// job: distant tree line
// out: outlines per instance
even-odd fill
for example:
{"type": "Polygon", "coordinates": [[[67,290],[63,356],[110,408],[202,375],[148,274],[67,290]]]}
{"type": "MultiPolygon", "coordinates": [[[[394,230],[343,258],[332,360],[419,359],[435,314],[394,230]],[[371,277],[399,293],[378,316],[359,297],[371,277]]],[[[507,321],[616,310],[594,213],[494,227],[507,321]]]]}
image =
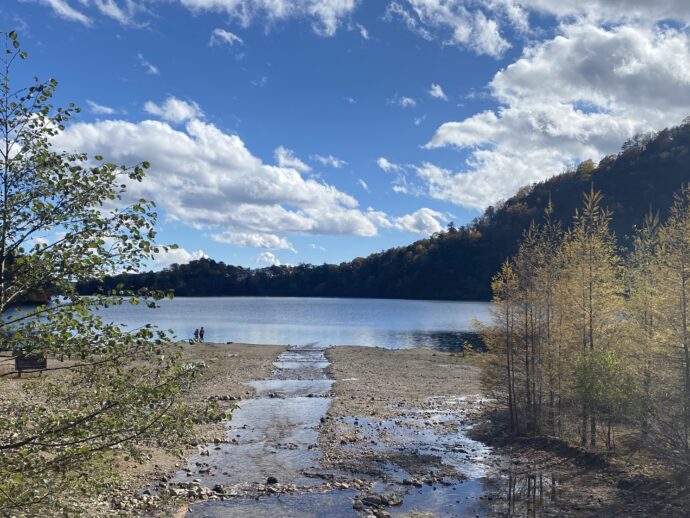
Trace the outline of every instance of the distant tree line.
{"type": "Polygon", "coordinates": [[[549,204],[553,207],[553,218],[567,223],[580,203],[580,195],[594,185],[614,215],[609,223],[619,245],[630,247],[630,229],[642,225],[642,216],[651,206],[662,210],[662,218],[672,202],[674,193],[682,183],[690,181],[690,125],[686,124],[653,134],[638,135],[625,143],[620,153],[605,157],[598,165],[589,160],[572,169],[543,182],[525,187],[508,200],[487,208],[484,214],[467,225],[457,228],[451,225],[444,231],[410,244],[338,264],[279,266],[257,269],[242,268],[207,259],[198,260],[186,265],[175,265],[163,271],[123,275],[108,279],[104,283],[90,282],[80,285],[81,293],[94,293],[103,288],[110,289],[120,285],[130,288],[172,289],[179,296],[239,295],[365,297],[462,300],[489,300],[491,296],[491,278],[506,258],[516,253],[522,235],[534,219],[539,219],[549,204]]]}
{"type": "Polygon", "coordinates": [[[483,329],[483,338],[490,352],[484,359],[484,379],[487,387],[506,404],[508,427],[512,433],[531,436],[553,435],[589,448],[615,449],[618,431],[626,431],[626,445],[641,444],[653,451],[658,457],[686,468],[690,465],[690,187],[684,186],[675,196],[667,216],[661,221],[658,214],[648,212],[643,225],[635,231],[629,251],[619,248],[611,228],[612,213],[603,207],[602,193],[592,190],[585,196],[583,209],[576,211],[568,230],[553,218],[553,209],[547,206],[542,224],[532,224],[525,232],[516,254],[504,263],[492,282],[494,308],[492,323],[483,329]]]}

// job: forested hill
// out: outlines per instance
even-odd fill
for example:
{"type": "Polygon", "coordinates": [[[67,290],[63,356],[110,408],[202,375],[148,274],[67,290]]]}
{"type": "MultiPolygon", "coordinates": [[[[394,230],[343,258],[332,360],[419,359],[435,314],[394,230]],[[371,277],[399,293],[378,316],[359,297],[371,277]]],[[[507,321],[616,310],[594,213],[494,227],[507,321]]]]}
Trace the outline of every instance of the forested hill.
{"type": "Polygon", "coordinates": [[[121,283],[130,288],[173,289],[178,296],[247,295],[361,297],[478,300],[490,298],[490,280],[504,259],[514,253],[519,239],[532,220],[540,220],[550,198],[554,203],[554,217],[568,224],[574,212],[582,204],[582,194],[593,186],[604,194],[605,203],[614,213],[612,225],[622,247],[628,244],[627,236],[651,208],[663,215],[672,202],[673,193],[685,182],[690,182],[690,123],[651,135],[639,136],[625,143],[620,153],[606,157],[597,165],[590,161],[581,163],[577,169],[553,177],[546,181],[522,189],[510,199],[486,210],[485,214],[463,228],[454,228],[408,245],[339,264],[280,266],[257,269],[248,269],[206,259],[194,261],[186,265],[175,265],[163,271],[118,276],[107,280],[102,286],[92,283],[81,288],[85,294],[100,289],[112,289],[121,283]]]}

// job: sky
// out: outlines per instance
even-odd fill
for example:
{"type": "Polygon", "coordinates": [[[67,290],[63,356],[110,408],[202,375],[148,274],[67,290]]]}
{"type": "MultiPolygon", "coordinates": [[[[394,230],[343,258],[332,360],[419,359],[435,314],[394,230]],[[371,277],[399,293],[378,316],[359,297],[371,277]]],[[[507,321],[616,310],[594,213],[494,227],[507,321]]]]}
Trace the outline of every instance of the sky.
{"type": "Polygon", "coordinates": [[[690,3],[686,0],[188,0],[6,0],[0,4],[0,30],[16,30],[29,57],[16,72],[15,82],[27,82],[35,75],[60,81],[55,104],[76,103],[83,111],[52,144],[58,148],[101,155],[118,164],[152,163],[145,182],[132,187],[132,195],[155,200],[159,214],[159,241],[180,246],[155,258],[154,269],[205,257],[250,267],[284,264],[340,262],[409,243],[445,228],[448,223],[464,224],[526,185],[559,173],[581,161],[616,153],[630,136],[679,124],[690,112],[690,3]]]}

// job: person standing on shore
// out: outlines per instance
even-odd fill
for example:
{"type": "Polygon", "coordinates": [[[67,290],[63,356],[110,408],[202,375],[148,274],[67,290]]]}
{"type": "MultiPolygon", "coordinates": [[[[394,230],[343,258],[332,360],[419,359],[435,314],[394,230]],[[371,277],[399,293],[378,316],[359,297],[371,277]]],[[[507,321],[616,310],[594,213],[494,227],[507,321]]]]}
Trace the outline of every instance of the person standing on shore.
{"type": "Polygon", "coordinates": [[[194,342],[198,342],[199,340],[199,338],[200,332],[198,328],[194,330],[194,342]]]}
{"type": "Polygon", "coordinates": [[[203,326],[202,326],[199,331],[199,334],[200,342],[202,342],[204,341],[204,337],[205,331],[203,326]]]}

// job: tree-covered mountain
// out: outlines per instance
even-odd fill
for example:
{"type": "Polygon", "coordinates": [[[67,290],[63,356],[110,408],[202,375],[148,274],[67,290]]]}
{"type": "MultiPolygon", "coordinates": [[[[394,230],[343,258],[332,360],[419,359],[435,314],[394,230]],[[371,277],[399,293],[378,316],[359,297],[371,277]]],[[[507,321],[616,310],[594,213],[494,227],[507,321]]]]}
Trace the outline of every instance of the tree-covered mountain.
{"type": "Polygon", "coordinates": [[[280,266],[252,269],[229,265],[209,259],[202,259],[183,265],[176,265],[159,272],[118,275],[100,284],[93,282],[80,287],[85,294],[102,289],[115,289],[120,283],[129,288],[173,289],[178,296],[205,296],[228,295],[362,297],[469,300],[490,298],[490,281],[504,259],[515,253],[522,234],[532,221],[540,219],[549,201],[553,203],[555,218],[568,225],[576,209],[581,206],[582,194],[593,187],[604,195],[604,204],[613,211],[612,227],[621,246],[628,246],[627,237],[649,209],[663,213],[671,206],[673,195],[683,183],[690,182],[690,122],[681,126],[629,139],[618,154],[605,157],[597,165],[590,161],[583,162],[575,169],[523,188],[509,200],[487,208],[484,214],[467,225],[442,232],[407,245],[338,264],[280,266]]]}

